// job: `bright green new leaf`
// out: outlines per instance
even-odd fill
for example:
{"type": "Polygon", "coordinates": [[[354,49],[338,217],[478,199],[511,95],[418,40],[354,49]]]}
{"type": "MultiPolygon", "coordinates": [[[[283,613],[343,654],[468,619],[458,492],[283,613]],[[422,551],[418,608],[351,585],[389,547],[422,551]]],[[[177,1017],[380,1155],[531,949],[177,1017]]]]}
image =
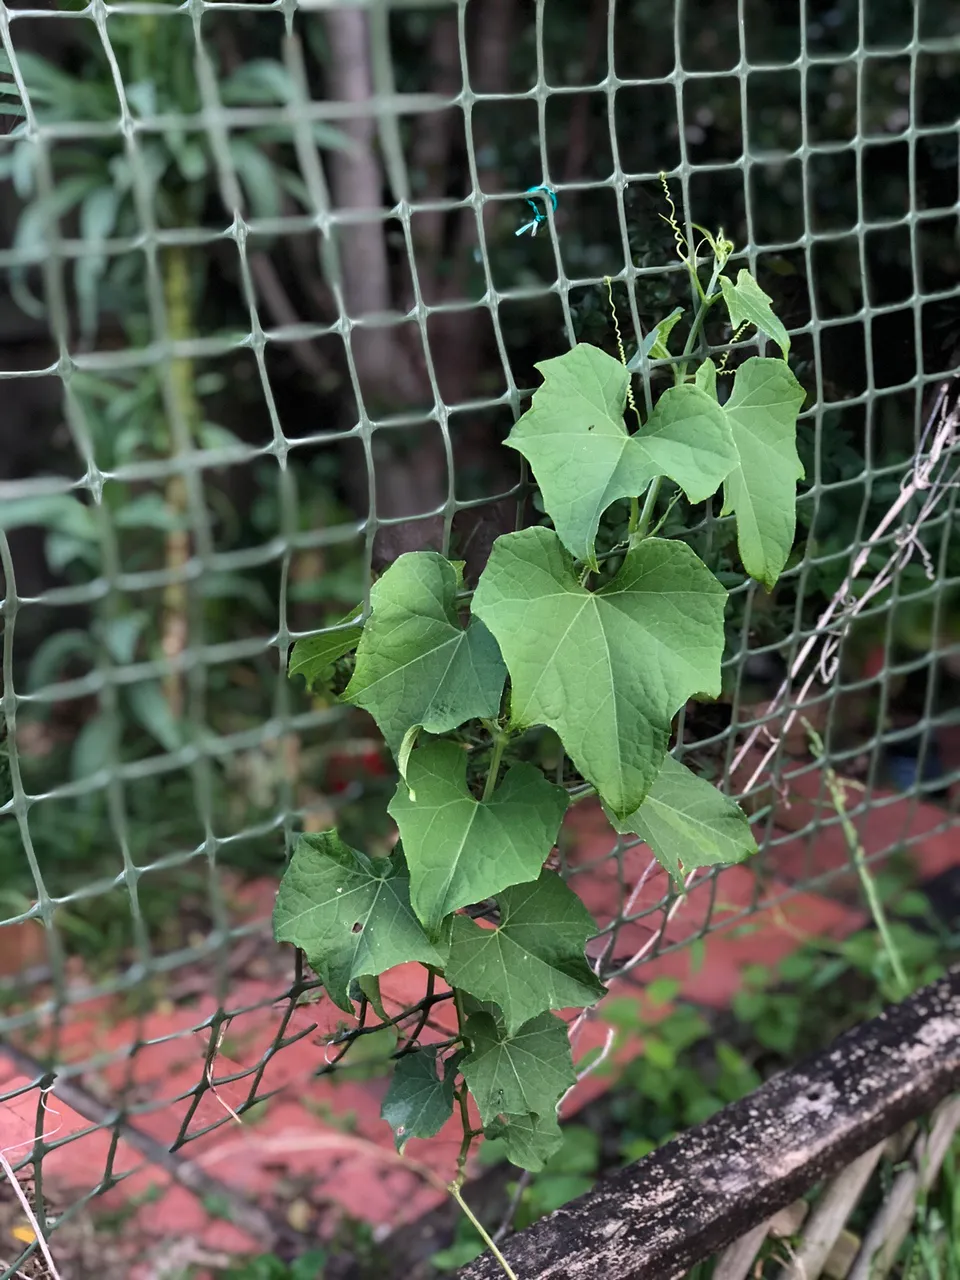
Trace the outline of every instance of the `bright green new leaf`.
{"type": "Polygon", "coordinates": [[[465,916],[454,916],[450,922],[450,949],[445,974],[451,985],[480,999],[496,1003],[502,1011],[508,1034],[537,1015],[552,1009],[592,1006],[606,991],[584,959],[584,945],[596,932],[596,925],[584,906],[558,875],[544,870],[535,882],[514,885],[497,895],[501,923],[494,929],[484,928],[465,916]]]}
{"type": "MultiPolygon", "coordinates": [[[[288,663],[288,676],[303,675],[307,690],[312,690],[327,679],[335,662],[341,657],[353,651],[361,638],[363,627],[358,624],[341,629],[303,637],[294,643],[288,663]]],[[[344,621],[357,614],[356,609],[344,621]]]]}
{"type": "Polygon", "coordinates": [[[731,425],[740,461],[725,481],[723,514],[736,513],[739,552],[746,572],[770,589],[774,586],[793,546],[796,518],[796,483],[805,474],[796,449],[796,425],[805,392],[782,359],[752,357],[736,370],[733,391],[724,408],[731,425]]]}
{"type": "Polygon", "coordinates": [[[408,729],[420,724],[427,733],[444,734],[473,718],[497,716],[505,677],[504,666],[494,639],[483,624],[474,618],[464,630],[459,623],[455,601],[460,579],[456,567],[434,551],[401,554],[373,587],[370,598],[372,610],[359,643],[354,674],[343,696],[348,701],[371,712],[393,752],[397,752],[408,729]]]}
{"type": "Polygon", "coordinates": [[[466,1034],[473,1051],[461,1062],[461,1071],[477,1103],[483,1124],[490,1125],[500,1114],[547,1116],[553,1115],[561,1095],[576,1082],[566,1025],[553,1014],[545,1013],[532,1020],[510,1036],[489,1014],[475,1014],[467,1021],[466,1034]]]}
{"type": "Polygon", "coordinates": [[[665,359],[670,357],[668,342],[672,330],[683,315],[683,310],[678,307],[666,317],[657,323],[644,338],[637,353],[631,358],[626,367],[631,373],[641,370],[644,356],[650,359],[665,359]]]}
{"type": "Polygon", "coordinates": [[[448,1063],[442,1074],[438,1074],[437,1048],[427,1046],[418,1048],[399,1057],[389,1088],[382,1103],[381,1116],[393,1130],[397,1150],[401,1152],[409,1138],[427,1138],[436,1134],[453,1112],[455,1067],[448,1063]]]}
{"type": "Polygon", "coordinates": [[[498,1116],[483,1132],[488,1140],[500,1140],[503,1144],[503,1152],[511,1163],[530,1172],[541,1172],[547,1160],[563,1145],[563,1136],[555,1111],[542,1116],[531,1114],[498,1116]]]}
{"type": "Polygon", "coordinates": [[[720,276],[720,284],[734,330],[746,322],[753,324],[760,332],[778,344],[786,361],[790,347],[790,337],[784,325],[773,311],[770,299],[746,269],[740,269],[736,283],[725,277],[720,276]]]}
{"type": "Polygon", "coordinates": [[[717,367],[712,358],[706,357],[695,373],[695,385],[716,400],[717,396],[717,367]]]}
{"type": "Polygon", "coordinates": [[[410,905],[410,878],[400,852],[386,858],[371,858],[343,843],[335,831],[300,836],[280,885],[273,915],[274,934],[277,942],[290,942],[303,950],[330,997],[340,1008],[352,1013],[348,990],[351,979],[378,975],[399,964],[414,961],[442,967],[446,956],[427,938],[410,905]]]}
{"type": "Polygon", "coordinates": [[[639,496],[655,476],[664,474],[681,486],[692,502],[700,501],[712,494],[737,461],[731,433],[715,401],[692,386],[673,387],[662,395],[649,422],[632,436],[623,424],[629,373],[623,365],[596,347],[581,343],[565,355],[536,365],[545,379],[530,408],[515,425],[506,443],[526,457],[533,469],[546,508],[564,545],[575,557],[596,567],[594,543],[601,515],[618,498],[639,496]]]}
{"type": "Polygon", "coordinates": [[[512,885],[536,878],[556,838],[567,804],[566,791],[548,782],[538,768],[524,762],[511,767],[488,801],[477,800],[466,787],[466,753],[452,742],[430,741],[411,754],[408,765],[406,785],[401,781],[388,808],[399,828],[410,874],[412,907],[432,937],[436,935],[445,916],[463,906],[482,901],[512,885]]]}
{"type": "Polygon", "coordinates": [[[711,496],[739,462],[731,428],[715,399],[694,384],[683,384],[668,389],[660,396],[647,423],[639,435],[631,438],[645,444],[651,451],[660,472],[677,483],[692,503],[699,503],[711,496]]]}
{"type": "Polygon", "coordinates": [[[758,850],[746,816],[735,802],[669,755],[664,759],[659,776],[639,809],[624,819],[613,822],[619,833],[635,833],[647,842],[660,862],[678,884],[685,874],[694,868],[738,862],[758,850]]]}
{"type": "Polygon", "coordinates": [[[657,777],[666,752],[672,718],[691,696],[719,696],[725,591],[690,548],[681,542],[648,538],[628,552],[617,575],[594,593],[581,586],[570,558],[555,534],[545,528],[533,528],[498,538],[474,596],[473,609],[497,636],[512,680],[511,715],[516,726],[546,724],[557,731],[569,756],[618,818],[624,818],[638,808],[657,777]]]}

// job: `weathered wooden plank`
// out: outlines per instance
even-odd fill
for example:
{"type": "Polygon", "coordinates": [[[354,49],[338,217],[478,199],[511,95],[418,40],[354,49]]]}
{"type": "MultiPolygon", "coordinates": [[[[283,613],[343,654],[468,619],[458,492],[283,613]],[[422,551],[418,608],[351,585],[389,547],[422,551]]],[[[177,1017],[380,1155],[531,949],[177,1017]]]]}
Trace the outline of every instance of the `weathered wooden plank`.
{"type": "Polygon", "coordinates": [[[918,1192],[929,1190],[937,1176],[960,1122],[960,1098],[952,1098],[943,1102],[932,1116],[930,1134],[920,1134],[911,1157],[911,1166],[898,1175],[887,1198],[872,1223],[850,1275],[850,1280],[883,1280],[893,1266],[898,1252],[914,1220],[918,1192]]]}
{"type": "MultiPolygon", "coordinates": [[[[832,1175],[960,1087],[960,967],[875,1019],[841,1036],[827,1051],[765,1083],[761,1088],[692,1129],[508,1241],[503,1251],[521,1280],[666,1280],[747,1233],[824,1177],[832,1175]]],[[[498,1280],[502,1275],[494,1259],[485,1256],[460,1273],[462,1280],[498,1280]]]]}
{"type": "Polygon", "coordinates": [[[882,1140],[853,1161],[835,1176],[822,1194],[803,1232],[802,1239],[791,1258],[778,1273],[777,1280],[818,1280],[847,1221],[881,1158],[886,1144],[882,1140]]]}
{"type": "Polygon", "coordinates": [[[751,1274],[759,1251],[767,1237],[769,1224],[765,1221],[727,1247],[717,1262],[712,1280],[747,1280],[751,1274]]]}

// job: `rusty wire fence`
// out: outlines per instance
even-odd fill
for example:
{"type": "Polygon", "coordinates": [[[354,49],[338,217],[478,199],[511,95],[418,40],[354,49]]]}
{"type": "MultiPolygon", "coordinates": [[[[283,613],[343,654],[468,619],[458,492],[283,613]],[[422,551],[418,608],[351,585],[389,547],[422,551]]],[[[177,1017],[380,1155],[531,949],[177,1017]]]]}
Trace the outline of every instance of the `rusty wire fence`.
{"type": "MultiPolygon", "coordinates": [[[[250,876],[278,876],[295,833],[338,823],[370,848],[387,841],[382,757],[362,717],[286,678],[290,645],[367,599],[374,573],[404,550],[433,545],[481,567],[495,536],[536,515],[535,495],[500,444],[537,381],[532,365],[582,338],[614,349],[607,280],[629,348],[689,293],[661,214],[664,171],[686,224],[722,225],[790,328],[793,368],[810,393],[799,430],[804,467],[796,550],[773,597],[740,580],[726,523],[708,508],[698,529],[711,566],[731,588],[722,701],[680,715],[677,752],[750,806],[760,844],[752,901],[719,912],[709,875],[697,929],[665,930],[675,898],[652,893],[641,852],[612,836],[603,860],[561,856],[574,883],[602,868],[619,895],[603,926],[604,977],[643,975],[643,963],[814,885],[825,894],[846,869],[821,865],[817,847],[842,821],[824,793],[794,831],[783,825],[784,770],[816,801],[821,771],[795,718],[798,707],[823,736],[833,768],[857,782],[851,814],[890,814],[866,854],[877,862],[956,826],[949,805],[960,694],[960,546],[956,534],[956,372],[960,342],[958,195],[960,23],[946,0],[919,3],[516,0],[122,4],[2,9],[0,359],[7,423],[0,430],[4,749],[0,802],[0,945],[6,944],[0,1028],[14,1072],[0,1102],[34,1101],[37,1136],[8,1157],[42,1184],[43,1160],[68,1137],[49,1136],[41,1090],[54,1066],[62,1089],[145,1052],[155,1002],[202,988],[217,1005],[181,1034],[204,1039],[194,1087],[175,1096],[118,1091],[86,1107],[92,1127],[128,1135],[176,1107],[176,1132],[140,1147],[153,1160],[232,1116],[194,1122],[225,1027],[244,1010],[237,974],[271,948],[262,916],[238,918],[234,905],[250,876]],[[123,1002],[130,1034],[96,1055],[63,1049],[77,1012],[105,999],[123,1002]],[[527,191],[547,186],[557,207],[531,228],[527,191]],[[801,835],[807,851],[785,878],[776,851],[801,835]]],[[[286,956],[269,972],[262,1004],[282,1012],[241,1082],[240,1113],[265,1093],[264,1073],[291,1038],[292,1011],[314,985],[286,956]]],[[[83,1198],[115,1183],[114,1141],[83,1198]]]]}

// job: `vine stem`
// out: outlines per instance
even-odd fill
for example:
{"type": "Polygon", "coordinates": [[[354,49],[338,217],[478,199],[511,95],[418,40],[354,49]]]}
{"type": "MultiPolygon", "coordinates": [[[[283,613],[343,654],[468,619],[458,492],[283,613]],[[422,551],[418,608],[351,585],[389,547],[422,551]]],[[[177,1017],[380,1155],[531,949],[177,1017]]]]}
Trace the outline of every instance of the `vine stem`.
{"type": "Polygon", "coordinates": [[[457,1094],[457,1098],[460,1110],[463,1135],[457,1161],[457,1173],[454,1179],[454,1185],[459,1188],[463,1184],[466,1174],[466,1166],[472,1144],[475,1137],[479,1136],[480,1131],[473,1130],[470,1123],[466,1085],[463,1085],[457,1094]]]}
{"type": "Polygon", "coordinates": [[[464,1214],[472,1224],[506,1276],[510,1280],[518,1280],[517,1276],[490,1235],[462,1197],[460,1187],[453,1182],[448,1189],[450,1194],[464,1214]]]}
{"type": "Polygon", "coordinates": [[[631,497],[630,502],[630,513],[628,527],[628,536],[635,534],[638,528],[641,515],[639,501],[638,497],[631,497]]]}
{"type": "MultiPolygon", "coordinates": [[[[675,379],[678,386],[685,380],[687,365],[709,309],[717,299],[717,286],[725,261],[715,257],[714,268],[707,288],[703,295],[681,355],[674,368],[675,379]]],[[[661,488],[663,477],[659,476],[652,481],[646,493],[643,508],[635,523],[634,514],[636,499],[632,499],[629,532],[632,545],[647,536],[661,488]]],[[[690,271],[695,272],[695,268],[690,266],[690,271]]]]}
{"type": "Polygon", "coordinates": [[[645,537],[653,516],[662,483],[663,477],[658,475],[652,481],[647,491],[642,511],[640,513],[636,527],[631,531],[633,540],[638,541],[645,537]]]}
{"type": "Polygon", "coordinates": [[[491,798],[497,782],[503,753],[510,735],[508,731],[493,727],[491,731],[493,736],[493,751],[481,799],[484,803],[491,798]]]}
{"type": "MultiPolygon", "coordinates": [[[[464,1080],[456,1094],[460,1112],[463,1136],[457,1162],[457,1172],[451,1186],[459,1189],[465,1178],[466,1165],[473,1139],[482,1134],[482,1130],[475,1130],[471,1127],[468,1106],[467,1086],[464,1080]]],[[[454,1002],[458,1025],[458,1037],[461,1043],[466,1043],[464,1031],[466,1020],[460,989],[453,988],[454,1002]]]]}
{"type": "Polygon", "coordinates": [[[708,311],[719,296],[717,292],[717,285],[726,260],[721,261],[715,258],[714,267],[709,283],[698,308],[683,350],[675,368],[675,378],[678,384],[684,381],[686,374],[686,368],[703,325],[708,311]]]}
{"type": "Polygon", "coordinates": [[[891,933],[885,910],[877,892],[876,883],[867,865],[863,846],[855,827],[848,814],[843,786],[837,774],[825,760],[825,751],[823,741],[806,717],[801,717],[815,757],[824,764],[824,774],[832,805],[840,821],[845,840],[861,882],[873,920],[880,936],[902,996],[909,994],[910,986],[900,955],[891,933]]]}

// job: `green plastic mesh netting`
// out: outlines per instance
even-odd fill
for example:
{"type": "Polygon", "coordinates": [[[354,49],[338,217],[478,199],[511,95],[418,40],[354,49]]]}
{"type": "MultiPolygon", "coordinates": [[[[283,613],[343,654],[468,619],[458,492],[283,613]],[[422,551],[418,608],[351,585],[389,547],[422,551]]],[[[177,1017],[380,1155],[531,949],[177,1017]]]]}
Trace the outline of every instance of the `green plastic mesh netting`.
{"type": "Polygon", "coordinates": [[[959,350],[960,15],[948,0],[331,0],[170,4],[94,2],[58,8],[0,7],[0,244],[0,562],[3,598],[3,755],[0,759],[0,1093],[0,1137],[47,1227],[117,1181],[120,1131],[149,1163],[235,1118],[209,1096],[229,1082],[235,1112],[267,1095],[315,983],[269,938],[269,897],[296,832],[333,824],[365,848],[387,848],[390,771],[368,719],[285,676],[296,636],[337,624],[368,594],[373,575],[404,550],[433,545],[480,568],[496,536],[540,515],[516,454],[499,447],[538,379],[533,365],[584,339],[616,353],[613,307],[629,354],[658,319],[691,300],[663,203],[662,171],[687,232],[722,226],[792,332],[791,366],[810,393],[799,431],[804,467],[795,551],[774,594],[743,582],[726,520],[706,509],[700,531],[712,567],[731,588],[722,699],[688,708],[677,729],[683,758],[748,804],[762,851],[743,871],[753,888],[731,907],[707,876],[696,928],[663,926],[672,898],[652,889],[642,852],[609,834],[601,857],[564,844],[559,856],[575,882],[612,885],[618,904],[601,919],[606,975],[643,979],[647,962],[811,890],[842,897],[851,872],[820,855],[840,831],[796,708],[816,727],[862,821],[865,856],[877,862],[953,830],[949,792],[960,777],[960,541],[956,534],[956,374],[959,350]],[[103,1139],[75,1201],[44,1208],[43,1168],[84,1132],[57,1128],[43,1092],[57,1066],[59,1093],[103,1139]],[[161,1073],[145,1087],[134,1064],[156,1046],[192,1046],[192,1083],[182,1089],[161,1073]],[[273,1017],[237,1072],[211,1071],[244,1010],[273,1017]],[[93,1036],[90,1011],[110,1010],[108,1029],[93,1036]]]}

